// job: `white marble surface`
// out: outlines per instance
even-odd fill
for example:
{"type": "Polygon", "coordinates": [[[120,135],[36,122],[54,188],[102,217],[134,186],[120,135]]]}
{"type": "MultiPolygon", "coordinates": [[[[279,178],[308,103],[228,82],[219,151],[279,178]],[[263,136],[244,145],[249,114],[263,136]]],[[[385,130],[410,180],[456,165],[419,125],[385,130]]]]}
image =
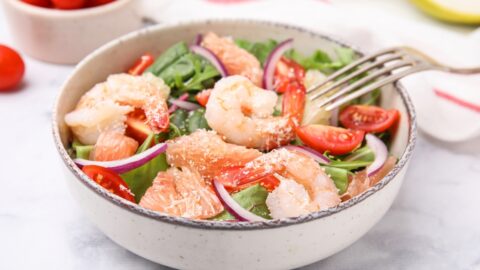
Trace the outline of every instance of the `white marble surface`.
{"type": "MultiPolygon", "coordinates": [[[[25,57],[27,68],[25,84],[20,92],[0,95],[0,184],[2,191],[0,198],[0,269],[167,269],[135,255],[112,242],[87,220],[70,196],[63,181],[61,169],[62,164],[53,145],[50,126],[51,107],[60,85],[73,68],[47,64],[25,57]]],[[[325,260],[306,267],[307,269],[480,269],[480,195],[480,141],[470,142],[460,145],[444,145],[421,135],[404,185],[392,208],[380,222],[365,236],[349,248],[325,260]]],[[[8,32],[0,10],[0,43],[12,44],[8,32]]]]}

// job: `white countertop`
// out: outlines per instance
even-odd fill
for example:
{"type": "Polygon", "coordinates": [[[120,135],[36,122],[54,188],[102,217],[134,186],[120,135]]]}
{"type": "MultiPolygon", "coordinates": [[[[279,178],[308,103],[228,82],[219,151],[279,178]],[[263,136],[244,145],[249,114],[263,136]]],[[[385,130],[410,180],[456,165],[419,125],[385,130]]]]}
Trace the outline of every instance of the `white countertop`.
{"type": "MultiPolygon", "coordinates": [[[[18,92],[0,95],[0,185],[3,192],[0,198],[0,269],[167,269],[135,255],[114,243],[90,223],[67,191],[61,168],[63,164],[58,157],[53,142],[50,125],[51,108],[59,87],[68,74],[72,71],[72,67],[47,64],[25,57],[27,69],[24,88],[18,92]]],[[[478,141],[462,147],[445,145],[420,135],[417,146],[404,184],[390,211],[370,232],[350,247],[327,259],[303,268],[311,269],[480,269],[480,146],[478,141]]],[[[7,32],[3,16],[0,11],[0,43],[13,44],[7,32]]]]}

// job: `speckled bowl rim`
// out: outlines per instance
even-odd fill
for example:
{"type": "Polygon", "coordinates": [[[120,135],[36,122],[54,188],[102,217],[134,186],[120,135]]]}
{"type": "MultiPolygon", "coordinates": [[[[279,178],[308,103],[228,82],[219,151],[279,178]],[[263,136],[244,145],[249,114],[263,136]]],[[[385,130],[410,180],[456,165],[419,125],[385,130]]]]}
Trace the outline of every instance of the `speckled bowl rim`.
{"type": "MultiPolygon", "coordinates": [[[[340,204],[335,207],[326,210],[315,212],[297,217],[272,220],[261,222],[223,222],[215,221],[193,220],[186,218],[170,216],[161,213],[146,209],[119,197],[106,190],[87,177],[75,164],[68,154],[61,141],[59,129],[57,122],[57,110],[62,94],[71,78],[76,74],[76,68],[63,85],[55,103],[52,116],[53,134],[55,145],[66,166],[80,182],[107,201],[115,205],[140,216],[148,218],[173,225],[190,227],[199,229],[214,230],[252,230],[267,229],[283,227],[307,222],[333,215],[351,207],[365,200],[376,192],[380,190],[393,180],[398,173],[405,167],[412,154],[416,140],[416,132],[417,128],[415,111],[411,100],[401,83],[395,83],[395,89],[399,94],[406,108],[409,122],[408,143],[402,156],[390,173],[374,186],[370,188],[362,194],[340,204]]],[[[208,20],[196,20],[185,22],[164,24],[152,26],[136,31],[114,40],[103,46],[85,58],[78,66],[82,65],[100,53],[127,40],[133,39],[140,35],[147,35],[152,32],[175,28],[179,26],[227,22],[230,23],[253,24],[263,24],[286,29],[291,29],[302,32],[330,41],[339,45],[351,48],[361,55],[365,54],[360,49],[345,42],[337,40],[314,31],[305,28],[282,23],[261,20],[241,19],[210,19],[208,20]]]]}

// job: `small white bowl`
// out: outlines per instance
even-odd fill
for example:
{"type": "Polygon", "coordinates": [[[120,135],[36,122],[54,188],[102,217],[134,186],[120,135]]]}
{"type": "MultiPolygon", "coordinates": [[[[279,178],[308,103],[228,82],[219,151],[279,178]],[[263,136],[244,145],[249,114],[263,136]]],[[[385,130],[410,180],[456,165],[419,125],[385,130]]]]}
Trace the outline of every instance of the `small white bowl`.
{"type": "Polygon", "coordinates": [[[18,46],[23,52],[36,59],[59,64],[75,64],[98,47],[115,38],[132,31],[139,29],[142,25],[142,19],[136,8],[137,0],[118,0],[108,4],[96,7],[74,10],[61,10],[37,7],[18,0],[2,0],[10,32],[18,46]]]}
{"type": "Polygon", "coordinates": [[[175,217],[148,210],[118,197],[98,185],[84,174],[74,163],[66,151],[71,134],[64,121],[64,115],[73,109],[81,96],[97,83],[105,80],[109,74],[124,72],[141,55],[146,52],[157,54],[179,41],[192,41],[197,34],[213,31],[221,35],[229,35],[254,41],[271,39],[282,40],[292,37],[295,41],[295,48],[304,53],[310,53],[319,47],[333,56],[335,48],[346,45],[323,35],[292,26],[259,21],[231,20],[213,20],[198,22],[156,26],[132,33],[108,44],[97,50],[80,63],[63,86],[53,112],[53,131],[55,143],[65,165],[67,182],[73,196],[85,211],[88,217],[109,237],[118,244],[143,257],[171,267],[183,269],[291,269],[315,262],[342,250],[363,236],[387,211],[400,189],[415,142],[416,123],[412,103],[401,85],[384,87],[380,105],[386,108],[397,108],[401,114],[399,126],[389,149],[399,160],[395,167],[385,178],[362,194],[329,209],[294,218],[248,223],[201,221],[175,217]]]}

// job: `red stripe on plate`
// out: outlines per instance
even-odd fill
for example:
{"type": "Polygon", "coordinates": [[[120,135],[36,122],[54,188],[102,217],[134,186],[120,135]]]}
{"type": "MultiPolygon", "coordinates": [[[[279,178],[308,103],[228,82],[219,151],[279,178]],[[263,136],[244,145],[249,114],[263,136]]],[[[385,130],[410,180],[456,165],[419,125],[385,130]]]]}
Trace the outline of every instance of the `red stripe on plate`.
{"type": "Polygon", "coordinates": [[[435,94],[439,97],[452,102],[460,106],[480,113],[480,105],[475,104],[464,100],[454,96],[450,94],[438,89],[434,89],[435,94]]]}

